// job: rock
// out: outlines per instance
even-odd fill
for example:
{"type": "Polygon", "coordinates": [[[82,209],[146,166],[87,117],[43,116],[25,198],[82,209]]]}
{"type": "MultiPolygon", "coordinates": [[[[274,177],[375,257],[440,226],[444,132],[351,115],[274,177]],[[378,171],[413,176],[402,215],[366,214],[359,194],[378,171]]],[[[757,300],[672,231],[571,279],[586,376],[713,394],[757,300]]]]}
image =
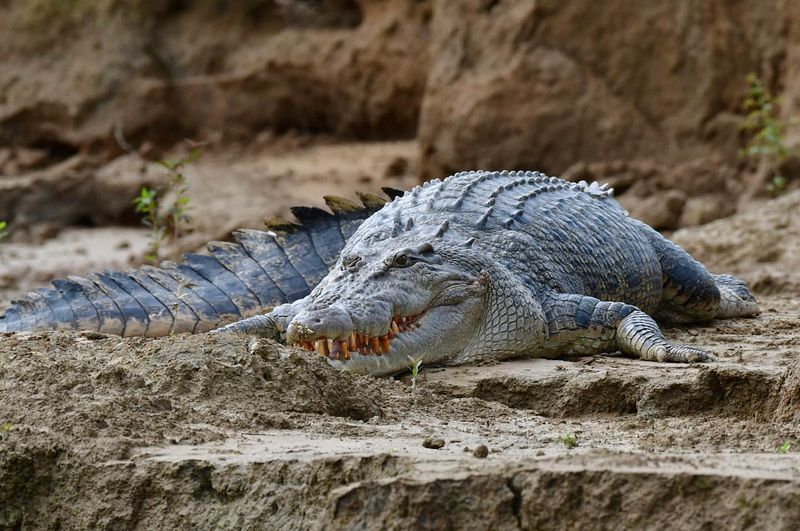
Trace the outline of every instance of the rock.
{"type": "Polygon", "coordinates": [[[489,453],[488,447],[485,445],[480,445],[475,448],[473,452],[473,456],[477,458],[482,459],[487,457],[489,453]]]}
{"type": "Polygon", "coordinates": [[[94,204],[91,185],[92,177],[88,161],[82,157],[76,156],[41,170],[32,171],[22,175],[0,179],[0,219],[6,220],[17,231],[35,224],[60,225],[75,222],[88,215],[94,204]]]}
{"type": "Polygon", "coordinates": [[[0,175],[13,175],[41,167],[47,162],[48,156],[48,151],[41,149],[18,147],[8,147],[0,149],[0,175]]]}
{"type": "Polygon", "coordinates": [[[92,218],[98,223],[116,222],[123,221],[133,224],[140,224],[139,215],[134,212],[133,201],[143,186],[154,188],[164,185],[168,178],[166,169],[156,163],[145,160],[136,153],[131,153],[117,158],[105,165],[94,174],[93,183],[93,190],[96,203],[92,210],[92,218]]]}
{"type": "Polygon", "coordinates": [[[686,200],[685,194],[677,189],[664,192],[656,193],[644,198],[637,198],[633,194],[620,197],[620,204],[629,211],[631,216],[644,222],[658,230],[668,230],[677,228],[686,200]]]}
{"type": "MultiPolygon", "coordinates": [[[[594,2],[445,0],[328,0],[311,2],[165,2],[116,8],[116,4],[11,2],[0,5],[0,44],[4,62],[0,74],[0,173],[11,183],[0,187],[0,215],[15,222],[100,223],[130,215],[129,190],[137,176],[108,180],[101,174],[98,189],[118,193],[108,205],[93,203],[94,170],[115,158],[137,152],[143,160],[159,160],[180,140],[190,138],[202,145],[219,141],[262,147],[294,131],[299,142],[320,134],[332,140],[420,138],[421,163],[403,157],[389,161],[383,177],[405,176],[418,171],[424,179],[472,168],[537,169],[575,179],[608,181],[620,197],[635,192],[636,200],[663,195],[664,190],[679,189],[687,199],[653,200],[638,207],[663,228],[702,223],[732,212],[733,198],[764,195],[764,172],[745,176],[736,152],[743,144],[741,106],[748,72],[756,71],[779,100],[787,145],[795,145],[800,129],[791,119],[800,109],[800,55],[798,17],[791,3],[772,0],[731,5],[723,0],[711,0],[695,10],[678,3],[604,3],[600,10],[594,2]],[[52,214],[40,206],[65,190],[71,190],[70,205],[54,205],[52,214]],[[42,191],[31,191],[32,181],[42,184],[42,191]]],[[[798,163],[788,160],[781,169],[788,178],[800,174],[798,163]]],[[[384,168],[369,176],[373,186],[384,168]]]]}
{"type": "Polygon", "coordinates": [[[139,223],[139,216],[135,214],[132,201],[142,186],[159,186],[166,178],[166,171],[156,164],[144,161],[135,154],[128,154],[118,158],[96,170],[97,160],[83,155],[76,155],[65,161],[20,175],[0,180],[0,219],[6,220],[17,230],[32,228],[34,240],[40,234],[42,241],[51,238],[57,230],[67,225],[76,224],[139,223]]]}
{"type": "Polygon", "coordinates": [[[690,197],[687,199],[680,217],[679,226],[684,227],[702,225],[721,218],[729,216],[735,213],[736,207],[735,199],[729,196],[727,197],[721,194],[710,194],[696,197],[690,197]]]}
{"type": "Polygon", "coordinates": [[[433,449],[440,449],[444,447],[445,443],[444,439],[440,438],[434,438],[428,437],[423,441],[422,446],[426,448],[433,449]]]}
{"type": "Polygon", "coordinates": [[[430,7],[427,3],[409,0],[387,0],[379,2],[257,2],[253,4],[156,2],[157,6],[129,6],[121,10],[111,4],[73,3],[45,7],[27,3],[3,4],[0,8],[0,44],[5,62],[0,73],[0,143],[43,145],[47,148],[105,147],[114,155],[149,142],[144,154],[184,138],[202,138],[222,133],[226,139],[250,139],[265,128],[322,132],[373,138],[410,137],[416,130],[428,67],[426,38],[430,7]]]}
{"type": "Polygon", "coordinates": [[[387,167],[385,173],[385,177],[397,177],[402,175],[408,172],[409,165],[408,160],[404,157],[395,157],[390,163],[387,167]]]}

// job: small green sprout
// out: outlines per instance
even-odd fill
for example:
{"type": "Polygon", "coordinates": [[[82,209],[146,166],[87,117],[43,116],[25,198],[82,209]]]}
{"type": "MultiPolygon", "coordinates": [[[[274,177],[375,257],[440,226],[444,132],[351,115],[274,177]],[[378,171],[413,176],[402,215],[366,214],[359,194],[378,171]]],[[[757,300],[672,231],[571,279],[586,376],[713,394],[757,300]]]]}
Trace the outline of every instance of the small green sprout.
{"type": "Polygon", "coordinates": [[[7,226],[8,226],[6,221],[0,221],[0,241],[8,236],[7,226]]]}
{"type": "Polygon", "coordinates": [[[423,362],[423,358],[416,359],[410,356],[407,356],[410,362],[411,377],[412,389],[412,394],[415,393],[417,386],[417,377],[420,368],[423,362]]]}
{"type": "Polygon", "coordinates": [[[4,439],[5,438],[12,432],[14,428],[12,423],[9,421],[7,421],[0,424],[0,440],[4,439]]]}
{"type": "Polygon", "coordinates": [[[174,200],[167,206],[166,215],[169,222],[170,233],[174,244],[182,237],[183,231],[191,220],[188,211],[189,204],[191,200],[188,194],[188,187],[185,176],[180,170],[184,166],[194,161],[200,156],[200,149],[194,149],[185,158],[177,160],[166,159],[159,162],[169,173],[170,178],[167,187],[167,191],[174,194],[174,200]]]}
{"type": "Polygon", "coordinates": [[[696,482],[697,486],[699,490],[704,491],[710,491],[714,489],[716,485],[714,481],[707,477],[703,476],[698,476],[696,482]]]}
{"type": "Polygon", "coordinates": [[[562,442],[567,449],[570,450],[577,446],[578,442],[576,434],[572,433],[568,433],[563,435],[559,438],[559,441],[562,442]]]}
{"type": "Polygon", "coordinates": [[[157,190],[146,187],[142,187],[139,194],[133,201],[136,212],[142,214],[142,224],[149,228],[151,232],[151,237],[145,259],[148,262],[153,263],[157,262],[159,258],[161,242],[165,234],[165,230],[159,210],[159,195],[157,190]]]}
{"type": "Polygon", "coordinates": [[[787,454],[790,450],[792,446],[792,443],[788,441],[783,442],[778,448],[778,453],[783,454],[787,454]]]}

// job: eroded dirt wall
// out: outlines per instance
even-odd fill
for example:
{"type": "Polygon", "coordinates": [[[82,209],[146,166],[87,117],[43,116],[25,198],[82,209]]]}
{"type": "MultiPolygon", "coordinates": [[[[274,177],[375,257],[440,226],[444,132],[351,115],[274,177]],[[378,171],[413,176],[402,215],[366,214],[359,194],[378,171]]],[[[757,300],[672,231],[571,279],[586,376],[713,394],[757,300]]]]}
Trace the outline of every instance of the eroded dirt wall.
{"type": "MultiPolygon", "coordinates": [[[[763,194],[766,175],[737,156],[746,139],[741,127],[747,74],[754,71],[778,98],[786,145],[796,145],[800,129],[794,119],[800,109],[800,28],[795,3],[784,0],[691,2],[687,0],[643,3],[539,0],[316,0],[225,2],[37,0],[0,3],[0,176],[0,217],[18,226],[41,220],[69,225],[87,215],[68,206],[45,212],[24,199],[33,188],[54,196],[66,186],[80,202],[94,202],[94,171],[127,151],[154,160],[172,151],[176,142],[186,138],[219,147],[258,146],[261,136],[297,132],[320,136],[334,142],[418,138],[420,163],[414,169],[420,179],[443,177],[454,171],[475,168],[537,169],[565,177],[610,182],[631,214],[662,230],[702,224],[738,211],[741,202],[763,194]]],[[[781,169],[792,187],[800,183],[800,164],[781,169]]],[[[115,209],[98,217],[113,220],[122,217],[115,209]]]]}
{"type": "Polygon", "coordinates": [[[574,1],[494,1],[462,0],[436,3],[431,45],[433,61],[426,91],[420,135],[427,175],[436,176],[463,167],[536,167],[559,174],[578,161],[699,156],[717,152],[734,161],[739,142],[741,104],[748,72],[758,72],[770,87],[797,99],[791,83],[800,60],[793,48],[800,40],[792,25],[796,15],[790,2],[692,2],[679,0],[647,3],[574,1]]]}
{"type": "Polygon", "coordinates": [[[70,156],[74,151],[98,144],[114,150],[121,139],[135,146],[144,141],[166,144],[183,138],[222,134],[231,139],[245,139],[265,129],[325,132],[364,138],[409,138],[415,134],[427,67],[427,21],[431,12],[426,2],[396,0],[357,2],[343,0],[282,2],[262,1],[243,2],[105,1],[100,2],[38,0],[0,4],[0,48],[4,57],[0,78],[0,143],[50,148],[54,157],[70,156]]]}
{"type": "Polygon", "coordinates": [[[558,174],[577,162],[712,153],[734,158],[740,143],[740,110],[747,72],[758,72],[772,90],[781,93],[786,118],[795,114],[800,97],[796,84],[799,67],[797,17],[790,2],[772,0],[755,3],[716,0],[699,4],[683,0],[632,5],[627,2],[487,0],[429,0],[195,2],[106,0],[101,2],[38,0],[0,5],[0,44],[5,64],[0,74],[0,142],[48,147],[57,158],[94,142],[109,142],[116,127],[128,141],[165,141],[219,132],[241,139],[267,128],[304,130],[367,138],[412,138],[420,127],[424,176],[435,177],[467,167],[536,167],[558,174]]]}

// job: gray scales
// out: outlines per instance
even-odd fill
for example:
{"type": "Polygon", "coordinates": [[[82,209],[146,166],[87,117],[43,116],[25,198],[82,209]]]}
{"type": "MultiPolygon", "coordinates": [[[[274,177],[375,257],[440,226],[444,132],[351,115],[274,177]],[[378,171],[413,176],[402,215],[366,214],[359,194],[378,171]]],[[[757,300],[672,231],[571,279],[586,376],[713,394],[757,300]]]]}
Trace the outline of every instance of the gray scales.
{"type": "Polygon", "coordinates": [[[361,206],[340,198],[326,197],[331,213],[307,206],[292,209],[299,222],[269,221],[267,231],[244,230],[234,233],[235,243],[212,242],[207,255],[188,254],[182,263],[56,280],[53,289],[38,289],[0,315],[0,332],[52,329],[83,329],[123,335],[161,336],[178,332],[240,333],[269,338],[320,352],[335,366],[359,372],[390,374],[409,368],[409,357],[429,365],[452,365],[525,356],[554,357],[618,351],[649,361],[699,362],[711,359],[703,350],[669,343],[654,320],[685,323],[757,315],[760,309],[743,281],[728,275],[713,275],[683,250],[646,225],[629,217],[613,198],[612,191],[595,183],[571,183],[536,172],[463,172],[404,191],[385,189],[391,200],[361,193],[361,206]]]}

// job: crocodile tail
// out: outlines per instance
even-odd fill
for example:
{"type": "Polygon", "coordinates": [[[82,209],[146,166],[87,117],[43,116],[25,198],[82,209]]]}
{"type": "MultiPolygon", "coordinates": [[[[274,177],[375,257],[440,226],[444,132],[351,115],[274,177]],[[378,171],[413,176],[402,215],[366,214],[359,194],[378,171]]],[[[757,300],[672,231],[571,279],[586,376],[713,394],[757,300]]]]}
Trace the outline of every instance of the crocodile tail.
{"type": "MultiPolygon", "coordinates": [[[[386,203],[387,199],[371,194],[360,194],[362,205],[332,195],[325,198],[331,212],[313,207],[292,207],[296,221],[266,219],[267,231],[242,229],[233,232],[234,242],[212,242],[207,245],[208,254],[185,254],[181,263],[163,262],[160,267],[146,266],[121,272],[110,271],[54,280],[51,289],[40,288],[13,302],[0,317],[0,333],[40,330],[87,330],[119,335],[157,337],[182,332],[204,332],[231,321],[263,312],[274,306],[304,297],[327,273],[335,263],[346,241],[363,221],[386,203]]],[[[386,188],[387,195],[392,198],[403,192],[386,188]]]]}

